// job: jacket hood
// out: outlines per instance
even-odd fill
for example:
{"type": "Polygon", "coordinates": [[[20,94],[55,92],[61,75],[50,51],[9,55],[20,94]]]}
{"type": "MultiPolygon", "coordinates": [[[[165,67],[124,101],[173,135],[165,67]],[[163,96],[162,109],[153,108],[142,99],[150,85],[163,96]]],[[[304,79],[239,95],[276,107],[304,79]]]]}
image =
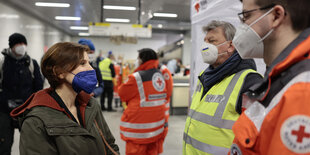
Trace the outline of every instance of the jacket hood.
{"type": "Polygon", "coordinates": [[[12,53],[11,48],[6,48],[4,49],[3,49],[1,53],[4,55],[16,60],[29,59],[30,58],[26,52],[25,55],[21,57],[18,58],[12,53]]]}
{"type": "MultiPolygon", "coordinates": [[[[16,118],[23,114],[25,111],[30,109],[34,107],[41,106],[47,107],[60,111],[65,112],[70,118],[70,115],[66,113],[64,109],[60,107],[53,97],[51,97],[49,93],[54,90],[51,88],[47,88],[31,95],[24,104],[14,109],[10,114],[13,118],[16,118]]],[[[81,91],[77,96],[76,98],[81,107],[80,109],[86,110],[85,109],[85,108],[87,105],[91,97],[92,96],[83,91],[81,91]]]]}
{"type": "Polygon", "coordinates": [[[158,68],[159,62],[158,60],[150,60],[142,64],[136,69],[135,69],[134,73],[135,72],[143,70],[147,70],[155,68],[158,68]]]}

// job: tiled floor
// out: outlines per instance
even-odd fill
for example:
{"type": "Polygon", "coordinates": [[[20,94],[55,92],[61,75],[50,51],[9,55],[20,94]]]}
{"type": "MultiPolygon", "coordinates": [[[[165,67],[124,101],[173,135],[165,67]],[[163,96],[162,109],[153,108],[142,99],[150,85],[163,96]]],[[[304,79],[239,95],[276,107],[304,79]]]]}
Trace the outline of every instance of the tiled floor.
{"type": "MultiPolygon", "coordinates": [[[[182,145],[183,133],[185,125],[185,122],[186,116],[171,116],[169,120],[169,131],[164,144],[164,150],[163,155],[181,155],[182,153],[182,145]]],[[[117,112],[103,112],[105,118],[116,140],[116,143],[119,145],[120,149],[120,153],[123,155],[125,154],[125,143],[124,141],[120,139],[119,129],[120,119],[122,114],[121,109],[117,109],[117,112]]],[[[14,144],[13,145],[12,155],[19,155],[18,147],[19,139],[19,133],[17,129],[15,132],[14,144]]]]}

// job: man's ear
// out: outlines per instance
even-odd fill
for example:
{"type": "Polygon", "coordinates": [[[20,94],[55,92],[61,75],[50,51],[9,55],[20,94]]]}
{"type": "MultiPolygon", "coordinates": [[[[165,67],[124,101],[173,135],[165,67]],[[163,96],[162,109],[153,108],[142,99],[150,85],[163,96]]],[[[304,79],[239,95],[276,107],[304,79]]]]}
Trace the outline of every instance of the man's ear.
{"type": "Polygon", "coordinates": [[[272,16],[272,27],[274,28],[279,26],[283,21],[286,15],[285,10],[281,5],[277,5],[273,8],[275,9],[272,11],[273,18],[272,16]]]}
{"type": "Polygon", "coordinates": [[[232,41],[229,41],[229,46],[227,50],[227,52],[231,55],[234,53],[235,49],[234,44],[233,46],[232,41]]]}

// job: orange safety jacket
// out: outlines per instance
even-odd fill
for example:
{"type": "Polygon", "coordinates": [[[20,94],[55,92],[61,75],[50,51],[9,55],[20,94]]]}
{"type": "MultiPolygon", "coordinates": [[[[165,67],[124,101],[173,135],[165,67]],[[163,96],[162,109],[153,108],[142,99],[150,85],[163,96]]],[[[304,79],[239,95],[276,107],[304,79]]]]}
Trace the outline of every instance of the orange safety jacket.
{"type": "Polygon", "coordinates": [[[170,102],[170,98],[172,94],[173,88],[173,81],[172,76],[170,72],[166,66],[164,65],[160,65],[159,68],[164,77],[166,84],[167,93],[166,104],[165,102],[166,108],[165,114],[166,120],[166,122],[168,122],[169,116],[170,102]]]}
{"type": "Polygon", "coordinates": [[[158,68],[158,60],[149,60],[137,68],[133,74],[129,75],[128,81],[120,86],[119,91],[119,95],[122,101],[126,101],[128,106],[125,110],[121,118],[120,131],[121,129],[121,138],[126,141],[131,141],[138,144],[146,144],[158,141],[163,135],[165,120],[165,103],[167,95],[167,91],[165,85],[165,81],[163,76],[158,68]]]}
{"type": "Polygon", "coordinates": [[[122,82],[121,67],[120,65],[116,64],[115,66],[114,64],[115,76],[113,79],[113,85],[114,95],[115,93],[118,97],[118,92],[119,86],[120,86],[122,82]]]}
{"type": "Polygon", "coordinates": [[[264,82],[249,89],[252,90],[244,95],[243,104],[250,105],[239,118],[233,127],[235,138],[230,150],[230,154],[235,155],[259,154],[266,155],[310,154],[310,79],[310,27],[303,32],[279,55],[266,72],[264,82]]]}

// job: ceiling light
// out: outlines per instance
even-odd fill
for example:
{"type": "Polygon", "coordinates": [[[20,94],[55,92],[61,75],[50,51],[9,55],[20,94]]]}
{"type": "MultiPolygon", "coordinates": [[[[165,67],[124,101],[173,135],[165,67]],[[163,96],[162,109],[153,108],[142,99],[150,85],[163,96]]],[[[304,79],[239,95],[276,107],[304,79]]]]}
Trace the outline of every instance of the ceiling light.
{"type": "Polygon", "coordinates": [[[36,6],[47,7],[70,7],[70,4],[66,3],[52,3],[40,2],[36,2],[35,4],[36,6]]]}
{"type": "Polygon", "coordinates": [[[158,28],[163,28],[163,25],[162,24],[158,24],[158,28]]]}
{"type": "Polygon", "coordinates": [[[81,32],[77,34],[80,36],[90,36],[90,34],[89,33],[85,33],[81,32]]]}
{"type": "Polygon", "coordinates": [[[19,15],[15,14],[0,14],[0,18],[9,19],[18,19],[19,17],[19,15]]]}
{"type": "Polygon", "coordinates": [[[166,17],[175,18],[179,15],[176,14],[170,13],[154,13],[153,15],[156,17],[166,17]]]}
{"type": "Polygon", "coordinates": [[[25,25],[25,28],[28,29],[42,29],[42,26],[40,25],[25,25]]]}
{"type": "Polygon", "coordinates": [[[81,18],[79,17],[63,16],[55,16],[55,19],[58,20],[81,20],[81,18]]]}
{"type": "Polygon", "coordinates": [[[119,22],[128,23],[131,21],[129,19],[125,19],[113,18],[106,18],[105,21],[110,22],[119,22]]]}
{"type": "Polygon", "coordinates": [[[108,5],[104,5],[103,7],[104,9],[117,10],[136,10],[136,7],[128,6],[118,6],[108,5]]]}
{"type": "Polygon", "coordinates": [[[70,26],[70,29],[73,30],[89,30],[89,27],[85,26],[70,26]]]}

